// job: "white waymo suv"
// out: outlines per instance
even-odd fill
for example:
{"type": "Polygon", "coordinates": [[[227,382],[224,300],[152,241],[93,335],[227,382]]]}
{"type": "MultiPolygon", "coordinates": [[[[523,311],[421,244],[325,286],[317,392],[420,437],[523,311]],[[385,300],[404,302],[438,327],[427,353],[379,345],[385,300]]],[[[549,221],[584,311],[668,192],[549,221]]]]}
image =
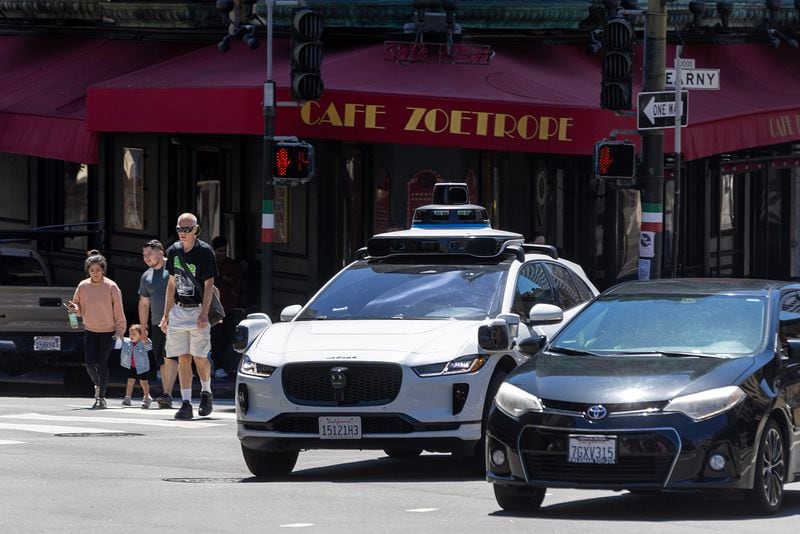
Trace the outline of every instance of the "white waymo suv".
{"type": "Polygon", "coordinates": [[[565,321],[598,293],[579,266],[559,258],[553,246],[524,244],[521,235],[490,228],[485,208],[467,204],[464,184],[439,184],[433,200],[452,202],[423,206],[416,211],[412,229],[373,236],[356,260],[330,280],[305,306],[289,306],[282,311],[280,323],[272,324],[266,314],[252,314],[238,325],[234,347],[243,353],[236,384],[238,433],[245,462],[255,476],[282,476],[291,472],[302,449],[382,449],[390,456],[416,456],[423,451],[448,452],[483,462],[484,421],[499,385],[510,371],[528,357],[516,345],[534,334],[553,335],[565,321]]]}

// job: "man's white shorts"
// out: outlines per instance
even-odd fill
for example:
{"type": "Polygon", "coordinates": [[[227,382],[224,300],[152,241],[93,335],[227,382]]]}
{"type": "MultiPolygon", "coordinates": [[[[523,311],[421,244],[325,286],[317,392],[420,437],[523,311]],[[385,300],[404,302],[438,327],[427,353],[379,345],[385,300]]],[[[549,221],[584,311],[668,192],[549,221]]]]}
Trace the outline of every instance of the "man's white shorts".
{"type": "Polygon", "coordinates": [[[167,357],[176,358],[181,355],[189,354],[196,357],[207,357],[211,349],[210,336],[210,326],[200,330],[197,326],[197,320],[201,311],[201,307],[184,308],[176,304],[171,308],[165,346],[167,357]]]}

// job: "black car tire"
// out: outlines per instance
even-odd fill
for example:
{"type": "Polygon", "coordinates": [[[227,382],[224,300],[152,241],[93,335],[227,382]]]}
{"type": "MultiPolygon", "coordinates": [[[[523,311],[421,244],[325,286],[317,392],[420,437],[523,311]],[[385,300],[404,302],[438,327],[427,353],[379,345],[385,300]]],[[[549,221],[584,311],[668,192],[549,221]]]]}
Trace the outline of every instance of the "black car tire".
{"type": "Polygon", "coordinates": [[[391,458],[412,458],[418,456],[422,453],[422,449],[383,449],[386,455],[391,458]]]}
{"type": "Polygon", "coordinates": [[[243,456],[246,464],[250,472],[257,477],[279,477],[288,475],[292,471],[296,464],[300,451],[272,452],[254,450],[241,446],[243,456]]]}
{"type": "Polygon", "coordinates": [[[767,515],[776,513],[781,505],[784,493],[784,485],[786,472],[784,440],[779,427],[774,420],[769,420],[763,432],[759,444],[757,455],[753,489],[748,491],[747,499],[752,510],[757,513],[767,515]]]}
{"type": "Polygon", "coordinates": [[[540,508],[545,496],[546,488],[542,488],[525,486],[507,486],[495,484],[493,486],[496,501],[502,509],[508,511],[531,512],[538,510],[540,508]]]}

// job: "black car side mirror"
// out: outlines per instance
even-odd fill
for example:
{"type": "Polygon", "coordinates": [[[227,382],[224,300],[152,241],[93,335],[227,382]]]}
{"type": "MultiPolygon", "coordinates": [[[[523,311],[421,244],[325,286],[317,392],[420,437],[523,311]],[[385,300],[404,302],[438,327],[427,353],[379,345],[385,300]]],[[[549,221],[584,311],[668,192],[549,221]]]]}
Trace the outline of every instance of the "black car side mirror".
{"type": "Polygon", "coordinates": [[[526,354],[533,355],[539,352],[546,344],[547,340],[547,336],[543,335],[534,335],[520,342],[518,346],[520,351],[526,354]]]}
{"type": "Polygon", "coordinates": [[[510,342],[507,325],[503,324],[493,324],[489,325],[483,325],[479,327],[478,334],[478,343],[481,348],[487,351],[499,351],[509,349],[510,342]]]}
{"type": "Polygon", "coordinates": [[[247,347],[249,343],[248,342],[249,332],[247,326],[240,324],[236,328],[234,334],[232,342],[232,348],[237,352],[242,353],[247,347]]]}

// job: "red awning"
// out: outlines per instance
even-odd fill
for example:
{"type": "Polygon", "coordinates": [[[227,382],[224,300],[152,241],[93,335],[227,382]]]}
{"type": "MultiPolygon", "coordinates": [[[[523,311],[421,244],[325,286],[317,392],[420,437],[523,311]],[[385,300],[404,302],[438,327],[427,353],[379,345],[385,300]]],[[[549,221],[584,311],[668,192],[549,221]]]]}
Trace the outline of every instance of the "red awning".
{"type": "MultiPolygon", "coordinates": [[[[489,66],[422,63],[405,64],[384,60],[383,44],[344,48],[326,47],[323,75],[326,87],[322,100],[299,107],[278,107],[276,120],[276,134],[318,138],[548,153],[590,154],[596,141],[609,136],[613,129],[630,130],[636,127],[633,116],[621,117],[599,107],[601,55],[588,56],[581,46],[536,44],[495,47],[496,55],[489,66]]],[[[252,51],[238,42],[227,55],[210,46],[95,85],[88,92],[88,128],[95,131],[263,134],[262,97],[266,60],[264,47],[252,51]]],[[[800,139],[800,55],[784,46],[776,51],[763,44],[692,44],[684,47],[683,56],[696,59],[697,68],[718,68],[721,72],[721,91],[691,91],[689,101],[689,126],[683,130],[682,147],[686,159],[800,139]]],[[[289,76],[287,42],[280,40],[275,43],[273,58],[279,101],[290,101],[287,89],[289,76]]],[[[672,130],[665,131],[665,152],[672,152],[672,130]]],[[[638,50],[636,72],[640,77],[642,52],[638,50]]],[[[669,47],[666,63],[671,64],[675,48],[669,47]]]]}
{"type": "MultiPolygon", "coordinates": [[[[301,137],[552,153],[590,153],[596,140],[608,136],[612,128],[630,127],[631,118],[618,118],[611,112],[599,109],[599,58],[586,55],[582,47],[537,45],[524,48],[498,49],[490,65],[442,64],[421,63],[405,64],[384,60],[383,43],[353,48],[327,47],[322,76],[326,87],[322,100],[299,107],[279,107],[276,116],[276,134],[301,137]]],[[[254,51],[239,43],[224,55],[213,46],[91,87],[88,93],[88,128],[97,131],[112,131],[263,134],[262,98],[266,59],[263,47],[254,51]]],[[[278,101],[288,101],[288,47],[285,41],[275,42],[273,78],[278,86],[278,101]]]]}
{"type": "MultiPolygon", "coordinates": [[[[696,69],[720,69],[720,90],[693,90],[689,92],[688,127],[683,130],[682,145],[686,159],[695,159],[727,152],[800,140],[800,54],[786,45],[774,50],[765,44],[734,44],[698,45],[690,44],[683,48],[682,57],[695,59],[696,69]]],[[[675,48],[669,47],[667,63],[671,65],[675,48]]],[[[672,147],[673,135],[670,131],[668,147],[672,147]]]]}
{"type": "Polygon", "coordinates": [[[85,163],[97,163],[97,134],[86,129],[85,116],[86,88],[93,83],[118,76],[169,57],[195,49],[199,45],[171,44],[166,46],[150,42],[119,41],[104,39],[83,39],[32,37],[0,37],[0,118],[0,151],[85,163]]]}

